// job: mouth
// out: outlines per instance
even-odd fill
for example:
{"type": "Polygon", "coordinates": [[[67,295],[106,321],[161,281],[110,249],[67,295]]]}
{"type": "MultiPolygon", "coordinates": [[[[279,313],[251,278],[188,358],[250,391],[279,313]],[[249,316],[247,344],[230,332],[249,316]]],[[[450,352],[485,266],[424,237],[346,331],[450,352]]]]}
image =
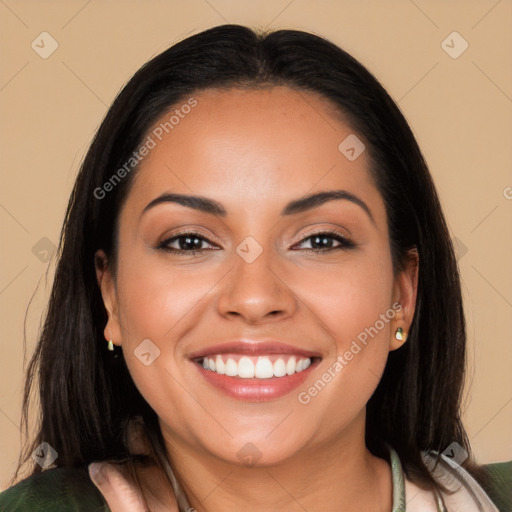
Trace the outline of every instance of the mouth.
{"type": "Polygon", "coordinates": [[[220,375],[226,375],[230,377],[238,377],[242,379],[249,379],[253,378],[260,379],[281,378],[302,372],[308,368],[312,362],[312,358],[306,358],[298,356],[278,355],[267,355],[254,357],[242,356],[239,354],[218,354],[211,357],[204,357],[200,363],[204,369],[214,372],[220,375]]]}
{"type": "Polygon", "coordinates": [[[211,385],[225,394],[235,399],[259,402],[277,399],[290,393],[304,382],[322,359],[318,353],[301,350],[291,346],[279,343],[232,342],[207,349],[201,353],[192,354],[189,358],[195,365],[202,377],[211,385]]]}

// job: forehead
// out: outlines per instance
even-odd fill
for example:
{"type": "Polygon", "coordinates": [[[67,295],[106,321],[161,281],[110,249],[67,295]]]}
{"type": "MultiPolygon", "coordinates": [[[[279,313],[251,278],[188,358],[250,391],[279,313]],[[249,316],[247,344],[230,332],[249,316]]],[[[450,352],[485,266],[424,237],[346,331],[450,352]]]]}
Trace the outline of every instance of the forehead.
{"type": "Polygon", "coordinates": [[[266,199],[279,206],[291,197],[296,198],[316,190],[343,188],[359,194],[378,195],[368,170],[368,160],[364,152],[352,162],[340,151],[339,146],[347,137],[355,135],[342,115],[330,101],[313,92],[295,90],[287,87],[277,86],[258,89],[206,90],[182,100],[159,118],[146,135],[153,141],[152,148],[139,166],[130,195],[142,205],[165,191],[178,191],[184,193],[199,193],[225,203],[228,210],[240,206],[257,208],[266,199]]]}

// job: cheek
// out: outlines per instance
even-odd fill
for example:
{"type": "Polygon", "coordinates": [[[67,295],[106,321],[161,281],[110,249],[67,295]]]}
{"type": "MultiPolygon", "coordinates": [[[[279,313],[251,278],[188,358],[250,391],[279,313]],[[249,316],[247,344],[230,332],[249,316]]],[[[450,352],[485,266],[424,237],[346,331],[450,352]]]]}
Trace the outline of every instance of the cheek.
{"type": "Polygon", "coordinates": [[[123,354],[132,377],[138,389],[151,406],[165,416],[165,412],[172,403],[174,421],[179,410],[186,410],[191,407],[187,400],[188,394],[183,392],[182,384],[186,371],[180,363],[183,359],[182,341],[190,330],[193,333],[209,313],[209,306],[212,300],[212,291],[219,280],[219,275],[223,275],[218,268],[204,268],[199,272],[194,265],[172,265],[163,258],[158,262],[148,256],[140,255],[132,259],[126,259],[119,265],[118,282],[119,317],[121,328],[123,354]]]}
{"type": "Polygon", "coordinates": [[[298,400],[308,411],[311,417],[321,416],[326,407],[331,411],[324,425],[327,431],[332,433],[338,430],[341,424],[356,416],[365,406],[379,382],[387,360],[391,330],[391,322],[396,312],[392,305],[393,271],[390,257],[383,246],[383,250],[360,255],[348,264],[326,270],[324,278],[318,271],[315,275],[305,272],[301,280],[301,295],[332,339],[329,356],[322,361],[322,372],[317,380],[300,390],[298,400]]]}
{"type": "MultiPolygon", "coordinates": [[[[394,316],[391,302],[393,287],[393,273],[390,255],[383,245],[382,250],[368,251],[352,255],[338,265],[329,265],[322,268],[318,267],[314,272],[310,268],[294,278],[294,289],[299,297],[314,312],[316,317],[333,338],[333,356],[348,349],[351,341],[359,336],[364,342],[364,333],[371,329],[374,338],[389,340],[389,317],[394,316]],[[374,331],[375,323],[378,331],[378,336],[374,331]],[[387,315],[382,322],[382,315],[387,315]]],[[[378,354],[383,352],[377,349],[378,354]]]]}
{"type": "Polygon", "coordinates": [[[119,266],[118,282],[119,318],[121,326],[123,354],[131,376],[138,390],[158,415],[175,424],[177,431],[190,420],[190,415],[200,424],[201,418],[195,418],[190,409],[190,395],[183,392],[183,369],[179,366],[180,354],[180,341],[185,334],[197,324],[199,318],[204,315],[208,292],[213,286],[205,272],[192,272],[184,267],[176,268],[164,263],[157,263],[141,256],[119,266]]]}
{"type": "Polygon", "coordinates": [[[214,281],[210,280],[208,272],[198,272],[186,267],[177,268],[167,264],[152,262],[148,259],[140,258],[131,265],[126,265],[123,272],[119,276],[119,288],[118,292],[120,308],[120,320],[123,332],[123,343],[132,346],[147,338],[151,339],[158,344],[177,338],[184,324],[189,323],[191,318],[196,317],[206,304],[208,291],[212,288],[214,281]]]}

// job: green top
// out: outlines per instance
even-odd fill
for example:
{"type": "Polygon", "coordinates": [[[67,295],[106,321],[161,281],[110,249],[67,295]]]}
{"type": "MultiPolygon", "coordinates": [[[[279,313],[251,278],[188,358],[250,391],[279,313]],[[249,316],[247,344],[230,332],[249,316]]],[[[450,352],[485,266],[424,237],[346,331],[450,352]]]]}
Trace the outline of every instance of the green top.
{"type": "MultiPolygon", "coordinates": [[[[5,512],[18,512],[28,511],[32,512],[47,511],[72,512],[106,512],[110,510],[102,495],[90,479],[86,468],[79,469],[63,468],[54,468],[29,477],[10,488],[0,494],[0,511],[5,512]]],[[[504,463],[497,463],[484,466],[490,477],[491,483],[484,489],[496,505],[500,512],[512,512],[512,461],[504,463]]],[[[406,512],[405,479],[400,461],[395,451],[390,448],[390,459],[392,471],[393,491],[393,505],[392,512],[406,512]]],[[[439,495],[437,501],[438,512],[446,512],[439,495]]]]}
{"type": "Polygon", "coordinates": [[[90,479],[87,468],[80,469],[60,468],[53,468],[33,475],[6,490],[0,494],[0,511],[5,512],[38,512],[47,511],[70,512],[106,512],[111,511],[102,495],[90,479]]]}
{"type": "Polygon", "coordinates": [[[490,478],[490,485],[484,489],[495,505],[496,505],[500,512],[512,512],[512,461],[508,462],[496,463],[484,466],[485,469],[490,478]]]}

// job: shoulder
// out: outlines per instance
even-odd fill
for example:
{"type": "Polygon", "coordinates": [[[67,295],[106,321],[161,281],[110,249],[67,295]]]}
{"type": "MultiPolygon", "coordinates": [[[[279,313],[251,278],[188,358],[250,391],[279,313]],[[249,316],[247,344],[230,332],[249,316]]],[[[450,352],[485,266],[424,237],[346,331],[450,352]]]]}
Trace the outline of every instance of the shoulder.
{"type": "Polygon", "coordinates": [[[435,480],[447,488],[451,492],[441,492],[441,498],[448,510],[454,510],[496,512],[506,511],[510,512],[512,503],[510,499],[511,473],[512,463],[507,463],[497,469],[493,463],[491,468],[485,466],[489,479],[485,487],[480,485],[469,472],[451,458],[441,455],[438,465],[435,463],[437,454],[432,452],[424,455],[424,461],[429,468],[435,480]],[[508,501],[505,495],[509,494],[508,501]]]}
{"type": "Polygon", "coordinates": [[[86,468],[53,468],[33,475],[21,481],[0,494],[0,510],[7,512],[49,510],[58,510],[64,512],[77,512],[81,511],[96,512],[105,512],[110,511],[105,501],[90,479],[86,468]]]}
{"type": "Polygon", "coordinates": [[[485,486],[485,490],[489,496],[497,506],[500,512],[511,511],[512,509],[512,461],[489,464],[483,466],[484,471],[488,474],[489,480],[485,486]]]}

